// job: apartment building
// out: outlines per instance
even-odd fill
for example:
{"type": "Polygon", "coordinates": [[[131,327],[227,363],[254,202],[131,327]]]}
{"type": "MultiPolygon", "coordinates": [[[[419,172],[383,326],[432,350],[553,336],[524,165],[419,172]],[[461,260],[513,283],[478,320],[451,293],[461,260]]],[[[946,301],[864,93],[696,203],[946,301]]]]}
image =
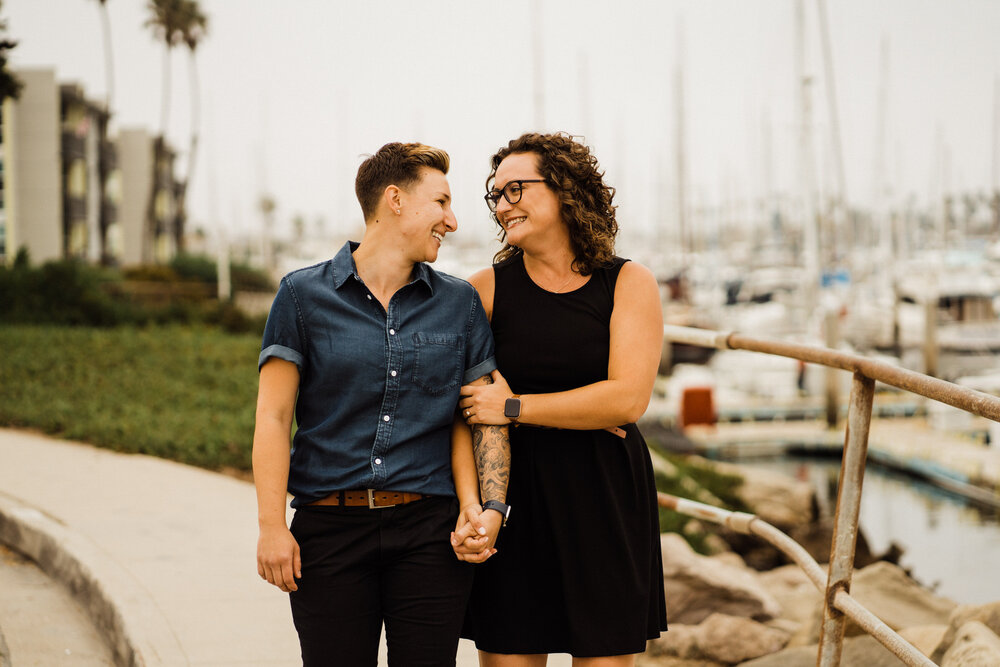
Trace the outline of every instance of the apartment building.
{"type": "Polygon", "coordinates": [[[11,263],[21,247],[27,250],[33,263],[70,257],[110,265],[168,262],[176,252],[176,180],[173,174],[175,154],[162,140],[143,129],[125,129],[115,138],[108,137],[109,114],[103,104],[88,100],[83,89],[77,84],[58,84],[54,69],[17,69],[15,73],[25,83],[19,100],[6,100],[0,110],[0,262],[11,263]]]}

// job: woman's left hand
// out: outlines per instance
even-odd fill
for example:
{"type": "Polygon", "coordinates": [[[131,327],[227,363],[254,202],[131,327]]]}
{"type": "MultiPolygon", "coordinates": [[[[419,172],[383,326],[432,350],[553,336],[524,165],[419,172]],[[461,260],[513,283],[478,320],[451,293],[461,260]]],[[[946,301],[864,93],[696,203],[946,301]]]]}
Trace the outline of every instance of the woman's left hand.
{"type": "Polygon", "coordinates": [[[459,403],[460,413],[463,419],[469,424],[507,425],[510,421],[504,414],[505,400],[513,396],[508,384],[499,371],[495,370],[491,374],[493,384],[469,385],[461,386],[461,399],[459,403]]]}

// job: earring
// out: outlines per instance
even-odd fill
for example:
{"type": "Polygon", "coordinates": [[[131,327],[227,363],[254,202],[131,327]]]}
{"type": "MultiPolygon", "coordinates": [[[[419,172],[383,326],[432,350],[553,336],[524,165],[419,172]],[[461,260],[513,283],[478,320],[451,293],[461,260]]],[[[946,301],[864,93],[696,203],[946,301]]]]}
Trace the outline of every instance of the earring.
{"type": "Polygon", "coordinates": [[[395,213],[397,214],[395,215],[400,215],[401,213],[401,209],[396,209],[395,213]]]}

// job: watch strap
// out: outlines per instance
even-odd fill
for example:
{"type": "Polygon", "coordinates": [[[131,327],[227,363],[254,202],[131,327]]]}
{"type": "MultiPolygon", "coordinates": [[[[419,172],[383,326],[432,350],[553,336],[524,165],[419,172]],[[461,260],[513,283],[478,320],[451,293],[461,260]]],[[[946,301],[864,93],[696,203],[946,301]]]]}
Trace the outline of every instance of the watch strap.
{"type": "Polygon", "coordinates": [[[499,512],[503,518],[501,524],[505,526],[511,510],[510,506],[497,500],[487,500],[482,505],[483,511],[490,509],[499,512]]]}

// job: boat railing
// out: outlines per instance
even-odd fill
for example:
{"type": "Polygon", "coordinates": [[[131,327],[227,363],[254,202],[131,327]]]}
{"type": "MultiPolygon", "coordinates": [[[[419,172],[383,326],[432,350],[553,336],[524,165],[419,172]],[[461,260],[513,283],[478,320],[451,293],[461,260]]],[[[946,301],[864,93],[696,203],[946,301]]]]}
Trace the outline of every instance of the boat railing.
{"type": "Polygon", "coordinates": [[[829,564],[826,572],[800,545],[776,528],[751,514],[735,512],[660,493],[659,504],[680,513],[727,526],[736,531],[761,537],[792,559],[823,594],[824,608],[817,662],[822,667],[834,667],[840,664],[847,618],[851,619],[907,664],[913,666],[931,666],[935,664],[853,598],[850,593],[858,530],[858,523],[876,381],[1000,422],[1000,398],[876,360],[824,347],[747,336],[736,332],[723,332],[668,325],[663,328],[665,340],[724,350],[743,350],[781,356],[852,372],[852,378],[829,564]]]}

